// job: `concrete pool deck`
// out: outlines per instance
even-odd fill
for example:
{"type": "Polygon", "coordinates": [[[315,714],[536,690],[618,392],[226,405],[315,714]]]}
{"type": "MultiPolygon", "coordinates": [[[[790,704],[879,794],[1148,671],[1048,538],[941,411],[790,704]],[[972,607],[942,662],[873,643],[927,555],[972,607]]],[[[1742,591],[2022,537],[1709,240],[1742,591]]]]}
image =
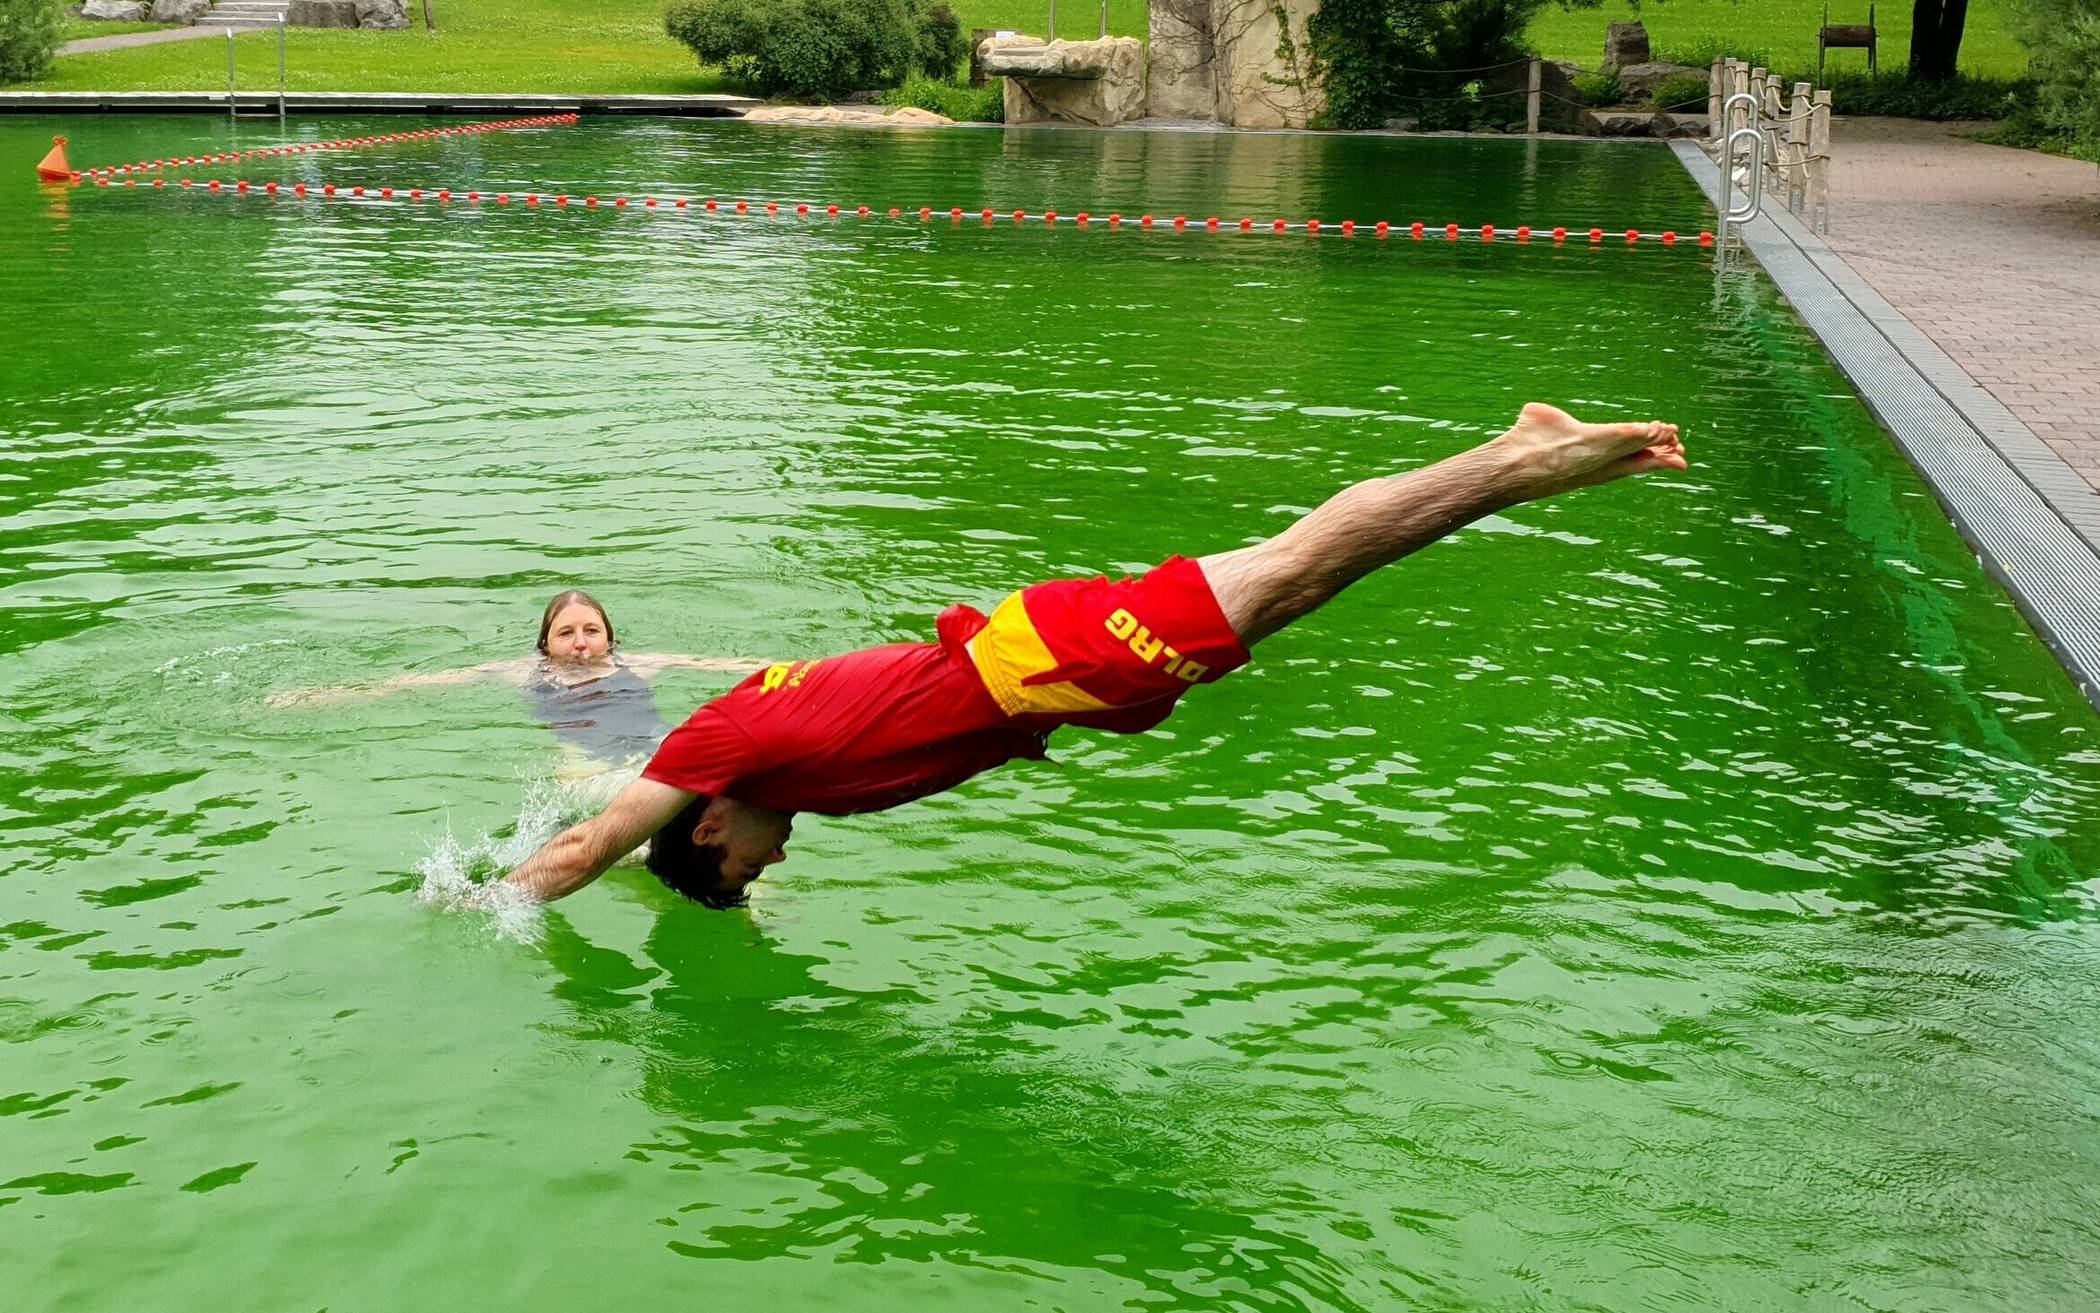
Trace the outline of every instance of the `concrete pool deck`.
{"type": "MultiPolygon", "coordinates": [[[[2100,709],[2100,496],[2089,481],[1821,238],[1778,203],[1768,203],[1762,215],[1741,227],[1743,242],[1920,473],[1988,570],[2002,582],[2088,700],[2100,709]]],[[[1912,255],[1939,273],[1943,314],[1962,315],[1987,272],[1968,270],[1933,247],[1912,255]]],[[[1699,144],[1681,141],[1671,148],[1711,201],[1718,201],[1718,170],[1699,144]]]]}

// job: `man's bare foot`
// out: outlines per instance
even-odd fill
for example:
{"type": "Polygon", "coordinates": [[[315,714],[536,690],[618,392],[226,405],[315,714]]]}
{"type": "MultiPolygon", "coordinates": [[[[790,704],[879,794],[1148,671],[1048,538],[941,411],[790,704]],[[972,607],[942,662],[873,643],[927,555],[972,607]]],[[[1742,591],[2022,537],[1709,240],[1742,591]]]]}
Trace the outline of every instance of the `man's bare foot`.
{"type": "Polygon", "coordinates": [[[1512,459],[1531,499],[1659,470],[1685,470],[1688,465],[1677,426],[1657,421],[1599,424],[1582,423],[1561,409],[1541,403],[1525,404],[1516,423],[1489,445],[1512,459]]]}

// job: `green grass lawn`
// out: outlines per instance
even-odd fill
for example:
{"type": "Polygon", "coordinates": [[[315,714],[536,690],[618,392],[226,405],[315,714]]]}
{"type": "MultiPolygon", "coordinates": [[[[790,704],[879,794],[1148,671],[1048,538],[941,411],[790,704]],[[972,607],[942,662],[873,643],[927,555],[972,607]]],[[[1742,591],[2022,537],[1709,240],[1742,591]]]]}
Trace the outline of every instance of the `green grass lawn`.
{"type": "MultiPolygon", "coordinates": [[[[288,84],[293,90],[336,90],[676,94],[737,90],[716,71],[704,69],[662,30],[663,0],[442,0],[433,0],[439,30],[423,30],[418,2],[409,8],[416,26],[402,33],[293,29],[289,35],[288,84]]],[[[1823,0],[1648,0],[1641,8],[1659,56],[1678,55],[1702,64],[1721,45],[1790,73],[1813,68],[1823,0]]],[[[60,58],[51,76],[25,87],[40,90],[216,90],[225,87],[225,50],[217,43],[202,40],[60,58]]],[[[1545,10],[1531,31],[1543,54],[1592,66],[1600,62],[1605,22],[1630,16],[1627,0],[1610,0],[1602,10],[1545,10]]],[[[1961,63],[1965,72],[2011,76],[2025,71],[2026,55],[2004,27],[2005,0],[1972,0],[1961,63]]],[[[955,0],[964,26],[1041,32],[1048,4],[1030,0],[955,0]]],[[[275,89],[274,32],[238,36],[240,85],[245,89],[275,89]]],[[[1906,63],[1910,7],[1892,0],[1879,7],[1884,68],[1899,72],[1906,63]]],[[[1072,0],[1058,7],[1058,35],[1091,38],[1099,28],[1101,4],[1072,0]]],[[[1111,33],[1144,37],[1147,11],[1143,0],[1108,0],[1111,33]]],[[[75,23],[67,35],[109,35],[141,25],[75,23]]],[[[1845,68],[1862,62],[1856,51],[1833,57],[1845,68]]],[[[1833,21],[1849,20],[1848,0],[1839,0],[1833,21]]]]}
{"type": "MultiPolygon", "coordinates": [[[[1607,0],[1601,8],[1569,10],[1550,6],[1535,19],[1529,32],[1533,42],[1547,58],[1569,60],[1593,69],[1601,64],[1606,23],[1637,18],[1647,26],[1656,58],[1704,66],[1718,53],[1727,53],[1784,73],[1812,73],[1817,61],[1817,32],[1823,22],[1824,0],[1646,0],[1636,13],[1628,0],[1607,0]]],[[[2007,18],[2008,0],[1970,0],[1959,64],[1961,72],[1978,76],[2019,77],[2027,71],[2028,55],[2012,34],[2007,18]]],[[[1900,0],[1881,0],[1875,5],[1881,71],[1899,73],[1907,69],[1912,6],[1900,0]]],[[[1865,23],[1868,0],[1830,0],[1831,23],[1865,23]]],[[[1828,66],[1834,70],[1864,70],[1865,51],[1831,51],[1828,66]]]]}

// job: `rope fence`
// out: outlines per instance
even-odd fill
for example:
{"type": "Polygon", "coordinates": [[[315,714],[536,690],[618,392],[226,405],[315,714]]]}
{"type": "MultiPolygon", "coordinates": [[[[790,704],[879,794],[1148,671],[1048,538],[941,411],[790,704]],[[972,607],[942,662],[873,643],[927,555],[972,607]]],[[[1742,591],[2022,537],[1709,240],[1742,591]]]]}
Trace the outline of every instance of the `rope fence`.
{"type": "Polygon", "coordinates": [[[1803,215],[1815,232],[1829,232],[1829,192],[1831,177],[1831,91],[1813,89],[1807,81],[1794,82],[1789,95],[1782,93],[1780,79],[1761,68],[1724,56],[1710,67],[1708,107],[1712,136],[1711,150],[1720,164],[1748,187],[1750,170],[1762,170],[1764,184],[1785,187],[1789,211],[1803,215]],[[1732,145],[1735,132],[1756,129],[1754,149],[1745,152],[1732,145]],[[1728,99],[1746,93],[1755,99],[1755,107],[1728,99]]]}

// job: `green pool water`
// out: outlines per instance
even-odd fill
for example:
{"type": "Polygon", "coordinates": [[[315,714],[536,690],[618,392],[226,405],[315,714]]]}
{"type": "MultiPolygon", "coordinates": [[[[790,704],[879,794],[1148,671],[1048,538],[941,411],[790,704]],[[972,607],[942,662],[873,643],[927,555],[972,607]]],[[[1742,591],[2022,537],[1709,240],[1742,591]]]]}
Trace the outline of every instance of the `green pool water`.
{"type": "MultiPolygon", "coordinates": [[[[78,166],[280,140],[275,125],[137,118],[0,121],[0,607],[0,1275],[17,1310],[735,1307],[890,1309],[2083,1309],[2100,1274],[2100,724],[1767,282],[1685,249],[1312,239],[397,205],[36,186],[28,167],[61,130],[78,166]],[[1143,738],[1063,733],[1052,753],[888,815],[807,822],[746,913],[692,908],[627,868],[533,921],[500,923],[417,898],[433,880],[488,870],[560,814],[559,750],[513,689],[483,684],[317,708],[268,707],[268,693],[516,656],[553,592],[591,587],[634,649],[785,658],[928,636],[935,611],[1057,574],[1123,571],[1268,535],[1347,481],[1436,459],[1496,432],[1530,398],[1684,425],[1692,470],[1492,518],[1351,591],[1143,738]]],[[[1665,150],[1558,143],[1027,132],[789,132],[736,124],[618,121],[256,165],[253,181],[1330,219],[1701,229],[1711,215],[1665,150]]],[[[658,688],[675,718],[728,681],[674,672],[658,688]]],[[[390,129],[400,122],[293,121],[294,138],[390,129]]]]}

